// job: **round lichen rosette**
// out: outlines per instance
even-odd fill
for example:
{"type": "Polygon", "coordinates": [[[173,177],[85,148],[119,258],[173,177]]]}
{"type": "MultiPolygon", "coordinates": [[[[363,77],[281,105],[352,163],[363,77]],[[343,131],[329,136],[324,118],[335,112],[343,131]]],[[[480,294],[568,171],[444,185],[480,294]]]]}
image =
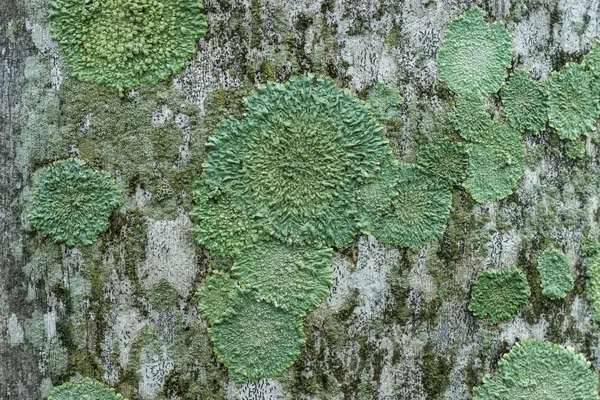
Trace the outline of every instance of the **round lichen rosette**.
{"type": "Polygon", "coordinates": [[[456,93],[482,95],[498,91],[504,82],[507,68],[511,66],[513,51],[512,40],[503,23],[497,21],[488,25],[484,20],[485,12],[476,7],[474,7],[452,21],[444,33],[444,39],[437,55],[437,64],[439,72],[439,79],[447,84],[450,90],[456,93]]]}
{"type": "Polygon", "coordinates": [[[499,374],[493,379],[488,375],[484,376],[482,386],[473,388],[473,400],[498,400],[502,399],[519,400],[598,400],[598,380],[590,364],[582,354],[576,354],[571,348],[549,343],[543,343],[537,340],[527,340],[515,344],[511,349],[499,362],[499,374]]]}
{"type": "Polygon", "coordinates": [[[78,244],[89,244],[102,232],[108,228],[108,220],[114,209],[123,203],[122,192],[108,172],[94,170],[81,159],[67,159],[52,163],[51,165],[40,170],[34,183],[34,192],[28,212],[28,220],[31,225],[40,231],[43,236],[49,236],[57,242],[72,246],[78,244]]]}
{"type": "Polygon", "coordinates": [[[469,157],[467,149],[463,144],[452,141],[446,138],[443,138],[437,142],[425,145],[420,149],[418,159],[418,164],[429,178],[432,186],[442,189],[451,189],[456,186],[460,186],[466,177],[469,157]]]}
{"type": "Polygon", "coordinates": [[[260,218],[260,223],[268,233],[285,242],[340,246],[350,241],[356,232],[356,209],[355,188],[358,183],[373,176],[379,161],[390,151],[386,141],[381,135],[381,128],[370,116],[363,103],[348,91],[337,88],[332,80],[309,75],[295,77],[285,84],[269,84],[259,87],[245,102],[247,111],[241,120],[229,119],[220,124],[208,145],[210,152],[204,166],[204,179],[210,187],[222,189],[241,208],[260,218]]]}
{"type": "Polygon", "coordinates": [[[598,87],[593,81],[592,77],[579,64],[569,63],[559,71],[554,71],[546,81],[544,86],[548,101],[548,111],[549,125],[556,129],[558,136],[564,139],[575,140],[581,135],[586,135],[594,126],[600,110],[600,101],[598,87]]]}
{"type": "Polygon", "coordinates": [[[453,127],[459,132],[461,137],[468,141],[477,143],[484,142],[489,134],[493,122],[490,114],[486,111],[484,98],[478,95],[457,95],[454,99],[454,104],[448,115],[448,120],[453,127]]]}
{"type": "Polygon", "coordinates": [[[49,395],[48,400],[125,400],[122,396],[114,391],[114,389],[108,387],[102,383],[88,378],[79,378],[54,388],[49,395]]]}
{"type": "Polygon", "coordinates": [[[289,245],[274,240],[256,244],[245,249],[238,255],[232,268],[232,272],[244,286],[256,290],[258,297],[285,309],[302,315],[314,308],[329,294],[329,289],[333,280],[333,272],[331,267],[332,249],[324,247],[289,245]]]}
{"type": "Polygon", "coordinates": [[[380,82],[378,82],[372,90],[371,90],[365,103],[366,107],[375,120],[383,124],[391,118],[390,111],[394,108],[399,107],[403,101],[403,97],[397,89],[380,82]]]}
{"type": "Polygon", "coordinates": [[[531,79],[527,71],[516,69],[511,75],[507,84],[503,89],[502,94],[503,114],[506,121],[511,128],[520,133],[529,132],[536,133],[544,129],[547,121],[547,104],[545,94],[541,86],[538,82],[531,79]]]}
{"type": "Polygon", "coordinates": [[[490,322],[493,324],[509,320],[517,314],[521,306],[526,304],[531,293],[525,277],[517,267],[485,271],[473,285],[471,299],[468,309],[481,318],[489,318],[490,322]]]}
{"type": "Polygon", "coordinates": [[[230,369],[242,375],[255,380],[267,377],[276,377],[285,369],[293,364],[299,356],[306,339],[302,327],[302,319],[297,315],[277,307],[267,302],[258,300],[253,292],[246,290],[237,290],[231,295],[229,300],[230,304],[228,312],[221,321],[209,328],[209,335],[213,342],[218,359],[230,369]]]}
{"type": "Polygon", "coordinates": [[[206,279],[205,284],[196,293],[198,300],[198,308],[204,318],[211,324],[215,324],[221,322],[222,318],[226,315],[230,305],[229,298],[237,289],[234,281],[229,274],[221,271],[213,271],[206,279]]]}
{"type": "Polygon", "coordinates": [[[574,288],[574,280],[570,273],[570,266],[568,258],[563,252],[557,249],[547,249],[540,254],[537,260],[537,268],[540,274],[541,281],[542,293],[552,299],[557,299],[564,298],[569,291],[574,288]]]}
{"type": "Polygon", "coordinates": [[[51,4],[50,16],[53,22],[51,30],[53,36],[59,43],[60,49],[65,53],[74,76],[83,81],[105,85],[121,93],[142,83],[157,83],[180,71],[186,60],[195,54],[196,40],[207,32],[207,25],[205,17],[202,13],[202,4],[197,0],[54,0],[51,4]]]}
{"type": "Polygon", "coordinates": [[[451,211],[450,202],[451,194],[450,190],[435,188],[432,184],[430,179],[417,165],[403,164],[398,167],[398,174],[396,179],[390,206],[375,214],[374,220],[364,224],[371,227],[371,233],[383,242],[414,249],[418,249],[426,243],[439,238],[445,230],[447,221],[451,211]]]}

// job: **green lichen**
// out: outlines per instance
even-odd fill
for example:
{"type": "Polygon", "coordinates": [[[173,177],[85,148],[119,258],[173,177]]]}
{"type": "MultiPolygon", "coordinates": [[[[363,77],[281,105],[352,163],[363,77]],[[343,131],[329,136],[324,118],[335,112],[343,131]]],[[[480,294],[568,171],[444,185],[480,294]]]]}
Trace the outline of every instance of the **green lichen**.
{"type": "Polygon", "coordinates": [[[467,174],[468,162],[468,152],[464,145],[444,138],[435,143],[429,144],[421,148],[418,157],[418,164],[423,170],[434,188],[449,189],[461,185],[467,174]]]}
{"type": "Polygon", "coordinates": [[[542,293],[552,299],[557,299],[564,298],[569,291],[574,287],[574,281],[570,273],[570,267],[568,258],[562,251],[555,249],[548,249],[541,253],[537,260],[537,267],[541,280],[542,293]]]}
{"type": "Polygon", "coordinates": [[[593,319],[600,322],[600,254],[595,254],[588,258],[586,264],[586,274],[587,278],[586,285],[586,297],[592,311],[593,319]]]}
{"type": "Polygon", "coordinates": [[[100,382],[87,378],[82,379],[80,378],[64,384],[53,389],[48,398],[48,400],[81,400],[85,399],[96,400],[124,400],[123,396],[117,393],[112,389],[100,382]]]}
{"type": "Polygon", "coordinates": [[[123,201],[121,191],[109,173],[94,170],[83,161],[78,159],[68,159],[55,162],[39,171],[34,184],[34,193],[28,213],[28,219],[30,224],[40,231],[41,235],[51,237],[54,241],[72,246],[80,243],[91,244],[98,234],[108,228],[108,219],[111,214],[123,201]]]}
{"type": "Polygon", "coordinates": [[[491,129],[492,123],[491,115],[486,111],[484,98],[477,95],[457,95],[454,100],[454,105],[448,114],[448,119],[451,124],[460,134],[466,140],[472,142],[483,142],[491,129]]]}
{"type": "Polygon", "coordinates": [[[356,233],[355,216],[356,210],[355,191],[356,183],[373,176],[378,163],[389,150],[387,142],[380,134],[381,129],[371,118],[362,103],[349,92],[337,88],[331,79],[309,76],[296,77],[284,84],[269,84],[258,88],[255,93],[246,99],[247,111],[242,120],[230,119],[223,121],[209,142],[210,153],[205,163],[204,177],[209,187],[220,189],[250,214],[260,217],[260,224],[267,232],[284,241],[295,243],[312,243],[339,246],[348,242],[356,233]]]}
{"type": "Polygon", "coordinates": [[[230,369],[251,379],[255,380],[266,377],[276,377],[285,369],[293,364],[300,354],[305,338],[302,328],[302,321],[298,316],[266,302],[257,300],[251,291],[237,291],[231,297],[229,311],[222,321],[209,328],[209,334],[214,343],[215,349],[218,359],[230,369]]]}
{"type": "Polygon", "coordinates": [[[392,200],[390,206],[382,210],[368,226],[372,227],[372,233],[383,242],[414,249],[418,249],[426,243],[439,238],[444,232],[450,212],[450,200],[451,194],[449,190],[441,189],[436,189],[432,186],[428,177],[416,165],[404,164],[399,167],[392,200]]]}
{"type": "Polygon", "coordinates": [[[574,160],[581,160],[585,158],[586,152],[586,145],[585,140],[578,139],[574,140],[566,140],[564,144],[565,148],[565,153],[569,159],[574,160]]]}
{"type": "Polygon", "coordinates": [[[473,285],[471,299],[468,309],[475,315],[481,318],[488,318],[492,324],[510,320],[517,314],[521,306],[526,304],[531,293],[524,274],[517,267],[512,268],[491,270],[485,271],[473,285]]]}
{"type": "Polygon", "coordinates": [[[589,363],[582,354],[576,354],[572,348],[535,340],[527,340],[515,344],[511,349],[499,362],[499,374],[493,379],[488,375],[484,376],[482,385],[473,389],[473,400],[497,400],[501,399],[522,400],[599,400],[597,378],[589,363]]]}
{"type": "Polygon", "coordinates": [[[503,115],[508,125],[517,132],[529,132],[536,133],[544,129],[547,121],[547,106],[545,94],[541,86],[538,82],[531,79],[527,71],[516,69],[511,75],[507,84],[503,89],[502,93],[503,115]]]}
{"type": "Polygon", "coordinates": [[[462,15],[454,19],[445,30],[442,45],[437,55],[437,64],[439,72],[439,79],[447,84],[450,90],[456,93],[482,95],[498,91],[503,83],[506,73],[506,69],[511,66],[513,51],[512,40],[503,23],[499,21],[489,24],[484,21],[485,13],[477,7],[473,7],[462,15]]]}
{"type": "Polygon", "coordinates": [[[213,271],[206,279],[206,283],[197,292],[197,296],[199,300],[198,307],[203,317],[211,324],[220,323],[230,307],[230,297],[237,289],[233,280],[228,273],[217,271],[213,271]]]}
{"type": "Polygon", "coordinates": [[[398,90],[383,83],[378,82],[369,94],[365,104],[371,115],[380,123],[384,123],[391,118],[390,111],[394,108],[400,107],[404,99],[398,90]]]}
{"type": "Polygon", "coordinates": [[[593,83],[592,79],[579,64],[569,63],[559,71],[554,71],[545,82],[544,86],[548,101],[548,116],[550,126],[556,129],[560,138],[574,140],[581,135],[586,135],[594,125],[599,112],[599,95],[597,86],[593,83]]]}
{"type": "Polygon", "coordinates": [[[500,200],[510,195],[524,174],[524,148],[519,134],[502,124],[493,123],[484,142],[469,145],[469,161],[468,176],[462,185],[477,202],[500,200]]]}
{"type": "Polygon", "coordinates": [[[595,78],[600,78],[600,40],[596,40],[592,48],[588,54],[584,57],[582,65],[586,67],[591,73],[595,78]]]}
{"type": "Polygon", "coordinates": [[[82,81],[103,84],[121,93],[142,83],[157,83],[180,71],[186,60],[195,54],[196,40],[207,32],[207,23],[202,12],[202,4],[197,0],[94,0],[86,2],[75,0],[55,0],[51,5],[52,35],[59,42],[60,48],[66,55],[73,75],[82,81]]]}
{"type": "Polygon", "coordinates": [[[243,250],[236,258],[232,271],[242,284],[257,291],[258,297],[272,303],[277,306],[301,314],[314,308],[329,294],[329,288],[333,280],[333,272],[330,265],[333,252],[331,248],[319,248],[312,246],[288,245],[275,241],[269,241],[256,244],[243,250]]]}

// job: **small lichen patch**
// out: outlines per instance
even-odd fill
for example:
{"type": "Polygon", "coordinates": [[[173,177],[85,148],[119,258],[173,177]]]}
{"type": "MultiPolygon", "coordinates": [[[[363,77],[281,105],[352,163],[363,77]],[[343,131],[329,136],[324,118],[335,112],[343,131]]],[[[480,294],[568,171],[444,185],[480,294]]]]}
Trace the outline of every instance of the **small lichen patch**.
{"type": "Polygon", "coordinates": [[[467,174],[468,162],[468,152],[464,145],[460,143],[451,141],[445,137],[436,143],[429,144],[421,148],[418,157],[418,163],[428,177],[431,183],[435,188],[448,189],[461,185],[467,174]]]}
{"type": "Polygon", "coordinates": [[[582,64],[587,68],[594,77],[600,78],[600,40],[596,40],[592,48],[589,53],[585,56],[582,64]]]}
{"type": "Polygon", "coordinates": [[[570,267],[568,258],[562,251],[555,249],[548,249],[541,253],[537,260],[537,268],[540,274],[542,290],[543,289],[542,293],[552,299],[557,299],[564,298],[569,291],[574,287],[574,280],[570,273],[570,267]]]}
{"type": "Polygon", "coordinates": [[[378,122],[383,123],[387,121],[391,118],[390,111],[395,108],[399,107],[403,101],[403,97],[397,89],[380,82],[378,82],[369,94],[365,104],[370,113],[378,122]]]}
{"type": "Polygon", "coordinates": [[[550,126],[556,129],[560,138],[574,140],[581,135],[586,135],[593,127],[599,112],[599,94],[597,86],[593,83],[592,79],[579,64],[569,63],[562,70],[553,72],[545,82],[544,86],[548,99],[548,116],[550,126]]]}
{"type": "Polygon", "coordinates": [[[484,377],[482,386],[475,387],[473,391],[473,400],[497,400],[501,399],[522,400],[599,400],[597,378],[589,363],[582,354],[576,354],[572,348],[535,340],[527,340],[515,344],[511,349],[499,362],[499,373],[493,380],[489,374],[484,377]]]}
{"type": "Polygon", "coordinates": [[[517,314],[521,306],[526,304],[531,293],[524,274],[517,268],[513,268],[490,270],[485,271],[473,285],[471,299],[468,309],[473,312],[473,314],[482,318],[488,318],[492,324],[510,320],[517,314]]]}
{"type": "Polygon", "coordinates": [[[109,173],[94,170],[83,161],[78,159],[68,159],[55,162],[39,171],[34,184],[34,193],[28,213],[28,219],[30,224],[40,231],[42,235],[51,237],[55,241],[71,246],[81,243],[90,244],[98,234],[108,228],[108,219],[111,214],[123,201],[121,191],[109,173]]]}
{"type": "Polygon", "coordinates": [[[547,117],[547,106],[545,94],[541,86],[538,82],[531,79],[529,73],[523,70],[517,69],[511,75],[507,84],[503,89],[502,93],[503,115],[508,125],[517,132],[528,132],[537,133],[545,128],[547,117]]]}
{"type": "Polygon", "coordinates": [[[157,83],[180,71],[185,61],[196,53],[196,39],[207,33],[207,23],[202,12],[202,4],[197,0],[95,0],[84,2],[77,0],[56,0],[51,3],[52,35],[59,42],[60,48],[66,55],[74,76],[83,81],[103,84],[121,93],[142,83],[157,83]]]}
{"type": "Polygon", "coordinates": [[[48,400],[80,400],[84,399],[97,400],[124,400],[123,396],[115,392],[115,390],[106,386],[103,383],[87,378],[82,379],[80,378],[64,384],[53,389],[48,398],[48,400]]]}
{"type": "Polygon", "coordinates": [[[462,15],[454,19],[445,30],[443,43],[437,55],[437,64],[439,72],[439,79],[447,84],[454,93],[483,95],[496,92],[501,86],[505,78],[506,70],[511,64],[513,52],[512,40],[503,23],[498,21],[489,24],[484,21],[485,13],[477,7],[473,7],[462,15]]]}
{"type": "Polygon", "coordinates": [[[333,272],[330,264],[333,253],[332,248],[320,248],[312,246],[288,245],[275,241],[269,241],[250,246],[239,253],[232,268],[234,274],[243,285],[256,290],[259,297],[287,310],[293,311],[301,315],[317,306],[329,293],[329,288],[333,280],[333,272]]]}
{"type": "Polygon", "coordinates": [[[595,254],[587,259],[586,268],[586,274],[587,278],[586,285],[586,296],[591,308],[594,320],[600,321],[600,254],[595,254]]]}
{"type": "Polygon", "coordinates": [[[450,123],[460,134],[466,140],[472,142],[481,142],[485,140],[491,128],[492,124],[491,115],[486,111],[484,98],[478,95],[457,95],[454,99],[454,105],[448,114],[448,119],[450,123]]]}
{"type": "Polygon", "coordinates": [[[198,304],[198,308],[204,318],[211,324],[215,324],[220,322],[228,311],[230,304],[230,297],[237,289],[233,280],[228,273],[217,271],[213,271],[206,279],[206,283],[197,292],[197,296],[199,300],[198,304]]]}
{"type": "Polygon", "coordinates": [[[276,377],[285,369],[293,364],[300,354],[305,338],[300,317],[293,314],[264,301],[258,301],[250,291],[239,291],[230,298],[231,302],[228,313],[221,322],[209,328],[209,334],[214,343],[218,359],[230,369],[251,379],[255,380],[266,377],[276,377]]]}

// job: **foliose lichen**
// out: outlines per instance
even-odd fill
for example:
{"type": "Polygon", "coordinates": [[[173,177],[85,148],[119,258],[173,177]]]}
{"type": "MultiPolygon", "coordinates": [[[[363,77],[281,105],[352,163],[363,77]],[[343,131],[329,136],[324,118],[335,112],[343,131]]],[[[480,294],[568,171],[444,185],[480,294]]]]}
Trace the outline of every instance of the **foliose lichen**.
{"type": "Polygon", "coordinates": [[[484,271],[477,281],[473,284],[472,291],[471,300],[468,307],[473,314],[481,318],[488,318],[492,324],[507,321],[514,317],[518,312],[521,306],[526,304],[531,293],[524,274],[516,267],[504,269],[495,269],[484,271]]]}
{"type": "Polygon", "coordinates": [[[231,296],[237,289],[234,281],[228,273],[220,271],[213,271],[206,279],[206,283],[195,293],[198,298],[198,308],[204,318],[211,324],[219,323],[226,314],[229,308],[230,304],[229,300],[231,296]]]}
{"type": "Polygon", "coordinates": [[[553,400],[557,399],[570,400],[599,400],[597,377],[590,364],[582,354],[576,354],[572,348],[532,339],[516,343],[511,349],[499,362],[499,374],[493,378],[489,375],[484,376],[482,385],[473,389],[473,400],[497,400],[501,399],[522,400],[553,400]]]}
{"type": "Polygon", "coordinates": [[[366,107],[370,113],[378,122],[383,123],[390,119],[390,110],[401,105],[403,101],[403,97],[397,89],[380,82],[378,82],[369,94],[365,103],[366,107]]]}
{"type": "Polygon", "coordinates": [[[116,393],[114,389],[110,388],[102,383],[88,378],[78,378],[54,388],[50,394],[47,400],[80,400],[84,399],[97,400],[125,400],[119,393],[116,393]]]}
{"type": "Polygon", "coordinates": [[[55,162],[39,171],[35,180],[33,197],[27,215],[29,223],[38,230],[42,235],[51,237],[54,241],[71,246],[78,244],[89,244],[102,232],[108,228],[108,220],[113,210],[122,204],[123,199],[121,190],[109,173],[95,170],[84,161],[79,159],[68,159],[55,162]]]}
{"type": "Polygon", "coordinates": [[[548,111],[549,125],[554,128],[559,136],[564,139],[575,140],[581,135],[586,135],[593,127],[600,111],[599,92],[590,75],[578,64],[568,63],[559,71],[553,71],[544,84],[545,92],[548,98],[548,111]]]}
{"type": "Polygon", "coordinates": [[[485,110],[485,99],[478,95],[457,95],[454,99],[454,104],[448,115],[448,119],[451,125],[459,132],[461,137],[466,140],[472,142],[480,142],[484,141],[492,125],[491,115],[485,110]]]}
{"type": "Polygon", "coordinates": [[[329,294],[329,289],[333,280],[333,272],[330,264],[333,253],[332,248],[320,248],[313,246],[287,245],[277,241],[269,241],[256,244],[245,249],[239,253],[232,268],[232,272],[244,286],[256,290],[259,298],[272,303],[276,306],[302,315],[314,308],[329,294]]]}
{"type": "Polygon", "coordinates": [[[540,84],[536,81],[532,80],[528,72],[517,68],[510,76],[508,83],[503,88],[502,93],[503,115],[507,123],[511,128],[520,133],[529,132],[536,133],[544,129],[547,121],[547,106],[545,94],[540,84]]]}
{"type": "Polygon", "coordinates": [[[437,142],[426,145],[419,150],[418,160],[418,164],[424,171],[433,187],[443,189],[450,189],[461,185],[465,178],[467,173],[469,155],[466,148],[463,144],[444,138],[437,142]]]}
{"type": "Polygon", "coordinates": [[[275,306],[267,302],[258,300],[252,292],[247,290],[239,290],[230,297],[229,311],[222,321],[209,328],[209,335],[214,343],[215,351],[220,362],[226,365],[229,369],[254,380],[266,377],[275,377],[292,364],[299,356],[306,339],[302,327],[302,321],[300,317],[275,306]]]}
{"type": "Polygon", "coordinates": [[[600,322],[600,254],[595,254],[586,260],[586,275],[587,279],[586,284],[586,297],[589,303],[592,313],[593,319],[600,322]]]}
{"type": "Polygon", "coordinates": [[[387,142],[380,134],[381,129],[370,116],[362,103],[348,91],[337,88],[331,79],[309,75],[294,77],[284,84],[269,84],[259,87],[245,102],[247,111],[241,120],[228,119],[221,123],[207,145],[211,149],[204,166],[204,178],[209,187],[222,189],[231,199],[251,214],[261,217],[260,224],[269,233],[283,241],[294,243],[309,243],[339,246],[351,240],[356,231],[355,219],[356,209],[355,192],[356,184],[374,175],[378,163],[389,150],[387,142]]]}
{"type": "Polygon", "coordinates": [[[582,65],[588,69],[592,75],[596,78],[600,78],[600,40],[596,40],[592,48],[589,53],[585,55],[583,61],[582,65]]]}
{"type": "Polygon", "coordinates": [[[564,298],[569,291],[574,287],[574,280],[570,273],[569,259],[563,252],[557,249],[547,249],[538,256],[537,263],[537,268],[540,274],[541,281],[542,293],[552,299],[557,299],[564,298]]]}
{"type": "Polygon", "coordinates": [[[59,43],[60,48],[66,55],[73,75],[82,81],[103,84],[121,93],[142,83],[157,83],[180,71],[186,60],[195,54],[196,40],[207,32],[207,23],[202,11],[202,4],[197,0],[93,0],[85,2],[74,0],[55,0],[51,3],[52,35],[59,43]]]}
{"type": "Polygon", "coordinates": [[[439,79],[447,84],[450,90],[456,93],[482,95],[496,92],[501,86],[505,78],[506,70],[511,65],[513,52],[512,40],[503,23],[498,21],[491,24],[484,22],[485,12],[477,7],[473,7],[460,16],[451,21],[444,33],[444,39],[441,47],[437,54],[437,64],[439,72],[439,79]]]}

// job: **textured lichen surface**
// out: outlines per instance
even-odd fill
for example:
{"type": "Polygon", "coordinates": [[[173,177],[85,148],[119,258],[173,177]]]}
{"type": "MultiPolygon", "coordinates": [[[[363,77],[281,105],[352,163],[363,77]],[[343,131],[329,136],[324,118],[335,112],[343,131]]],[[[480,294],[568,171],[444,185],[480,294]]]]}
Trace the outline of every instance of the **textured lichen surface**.
{"type": "Polygon", "coordinates": [[[510,76],[507,84],[502,91],[502,95],[503,115],[508,125],[517,132],[529,132],[536,133],[545,128],[547,117],[547,106],[546,97],[540,84],[536,81],[532,80],[528,72],[517,68],[510,76]]]}
{"type": "Polygon", "coordinates": [[[28,212],[28,222],[43,235],[51,237],[55,241],[72,246],[78,244],[91,244],[98,234],[108,228],[108,220],[111,214],[123,201],[121,191],[109,173],[95,170],[79,159],[69,159],[55,162],[39,171],[34,186],[34,193],[28,212]]]}
{"type": "Polygon", "coordinates": [[[481,142],[486,140],[492,125],[491,115],[486,111],[484,98],[478,95],[467,94],[469,95],[457,95],[454,99],[454,105],[448,115],[448,120],[452,126],[456,129],[465,140],[472,142],[481,142]]]}
{"type": "Polygon", "coordinates": [[[195,54],[196,40],[207,32],[207,24],[202,11],[202,4],[197,0],[95,0],[87,2],[76,0],[55,0],[51,5],[52,35],[59,42],[61,50],[66,54],[73,75],[82,81],[103,84],[121,93],[142,83],[156,83],[180,71],[185,61],[195,54]]]}
{"type": "Polygon", "coordinates": [[[444,189],[450,189],[461,185],[467,174],[468,162],[469,156],[467,150],[463,144],[443,138],[439,142],[424,146],[419,150],[418,164],[424,171],[433,187],[444,189]]]}
{"type": "Polygon", "coordinates": [[[197,291],[198,303],[198,308],[202,315],[211,324],[219,323],[229,310],[230,303],[229,299],[234,292],[238,290],[233,280],[228,273],[217,271],[213,271],[206,279],[206,283],[197,291]]]}
{"type": "Polygon", "coordinates": [[[504,81],[507,68],[511,65],[513,49],[511,38],[503,23],[499,21],[489,24],[484,21],[485,12],[478,8],[474,7],[452,21],[445,31],[442,46],[437,54],[437,64],[439,72],[439,79],[447,84],[452,92],[464,94],[477,94],[481,95],[498,91],[504,81]]]}
{"type": "Polygon", "coordinates": [[[569,291],[574,287],[574,281],[570,272],[570,266],[568,257],[564,253],[557,249],[548,249],[541,253],[537,260],[537,267],[540,274],[542,290],[543,294],[553,299],[557,299],[564,298],[569,291]]]}
{"type": "Polygon", "coordinates": [[[600,78],[600,40],[596,40],[591,50],[585,56],[582,63],[591,73],[595,78],[600,78]]]}
{"type": "Polygon", "coordinates": [[[586,285],[586,296],[593,314],[593,317],[596,321],[600,321],[600,254],[595,254],[587,259],[586,268],[586,274],[587,278],[586,285]]]}
{"type": "Polygon", "coordinates": [[[205,163],[204,177],[209,187],[222,189],[237,205],[262,218],[260,222],[267,232],[284,241],[295,243],[306,242],[339,246],[351,240],[357,230],[354,221],[356,212],[355,183],[374,175],[377,164],[388,151],[387,143],[380,134],[380,128],[371,118],[361,102],[348,92],[337,88],[332,80],[310,76],[296,77],[284,84],[269,84],[258,88],[245,102],[247,111],[242,119],[229,119],[222,122],[209,143],[210,153],[205,163]]]}
{"type": "Polygon", "coordinates": [[[369,94],[368,98],[366,101],[366,107],[373,117],[379,122],[384,122],[390,119],[391,112],[402,104],[403,98],[399,91],[395,88],[384,84],[380,82],[378,82],[369,94]]]}
{"type": "Polygon", "coordinates": [[[590,131],[594,125],[599,112],[599,94],[598,87],[579,64],[569,63],[559,71],[554,71],[544,84],[545,90],[548,97],[548,114],[550,126],[555,128],[560,138],[574,140],[590,131]]]}
{"type": "Polygon", "coordinates": [[[75,379],[53,389],[48,398],[48,400],[123,400],[124,398],[113,390],[102,383],[88,378],[84,379],[75,379]]]}
{"type": "Polygon", "coordinates": [[[249,378],[254,379],[277,376],[298,358],[305,340],[301,319],[293,314],[264,301],[258,301],[250,291],[238,291],[231,297],[229,311],[222,321],[209,329],[209,334],[215,345],[215,351],[219,360],[232,370],[249,378]]]}
{"type": "Polygon", "coordinates": [[[512,268],[488,270],[484,272],[473,285],[469,306],[468,309],[481,318],[488,318],[492,324],[507,321],[514,317],[522,306],[526,304],[531,293],[526,279],[524,275],[518,268],[512,267],[512,268]]]}
{"type": "Polygon", "coordinates": [[[582,354],[576,354],[572,348],[565,347],[547,342],[543,343],[537,340],[527,340],[517,343],[499,362],[499,374],[493,378],[487,375],[483,378],[483,385],[475,388],[473,394],[474,400],[496,400],[500,399],[523,400],[535,399],[544,400],[562,399],[567,400],[598,400],[598,383],[596,374],[592,370],[590,364],[582,354]]]}
{"type": "Polygon", "coordinates": [[[242,250],[236,258],[232,271],[242,284],[257,291],[258,297],[287,310],[295,312],[301,315],[317,306],[328,294],[333,278],[333,272],[330,265],[333,252],[331,248],[320,248],[312,246],[287,245],[277,241],[270,241],[258,243],[242,250]]]}

